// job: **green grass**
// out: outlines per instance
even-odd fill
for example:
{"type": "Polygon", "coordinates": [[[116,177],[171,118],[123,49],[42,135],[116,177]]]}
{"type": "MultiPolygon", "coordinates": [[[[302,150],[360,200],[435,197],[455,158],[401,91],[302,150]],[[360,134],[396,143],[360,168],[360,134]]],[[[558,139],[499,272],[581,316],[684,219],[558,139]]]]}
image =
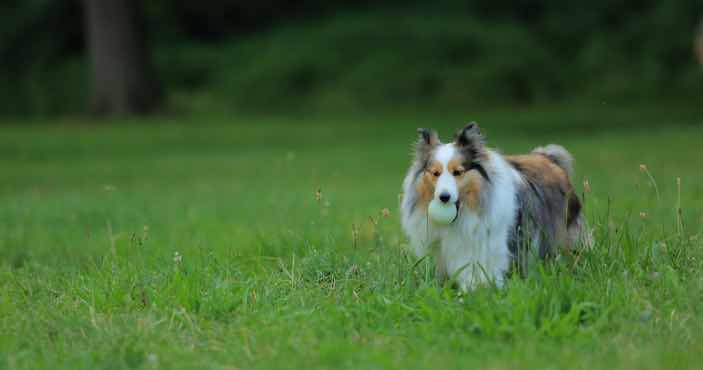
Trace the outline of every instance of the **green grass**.
{"type": "Polygon", "coordinates": [[[702,228],[703,178],[700,167],[701,111],[688,107],[622,107],[549,107],[468,114],[391,114],[359,116],[231,117],[164,118],[97,125],[87,121],[17,122],[1,129],[0,156],[0,369],[48,368],[57,369],[174,368],[251,369],[428,368],[663,369],[700,368],[703,357],[703,239],[697,237],[702,228]],[[463,296],[433,280],[430,260],[418,264],[406,251],[397,216],[399,185],[409,160],[409,146],[417,126],[436,127],[444,138],[469,119],[478,119],[492,144],[511,154],[550,142],[562,143],[576,155],[576,187],[581,191],[584,178],[591,184],[585,208],[598,240],[595,250],[576,256],[565,256],[533,270],[526,279],[512,279],[503,290],[484,288],[463,296]],[[639,170],[644,163],[657,182],[659,200],[649,178],[639,170]],[[389,218],[380,217],[383,207],[391,210],[389,218]],[[319,188],[323,198],[314,200],[319,188]],[[680,193],[675,178],[681,177],[680,193]]]}

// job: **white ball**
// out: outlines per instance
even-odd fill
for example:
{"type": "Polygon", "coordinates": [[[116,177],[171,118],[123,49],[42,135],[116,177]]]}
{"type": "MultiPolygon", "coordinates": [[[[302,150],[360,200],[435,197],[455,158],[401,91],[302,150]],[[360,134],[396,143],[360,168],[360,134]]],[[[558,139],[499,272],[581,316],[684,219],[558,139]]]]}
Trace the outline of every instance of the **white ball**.
{"type": "Polygon", "coordinates": [[[455,204],[451,203],[443,203],[435,199],[430,202],[428,209],[428,213],[429,217],[434,223],[444,225],[448,225],[456,218],[457,214],[457,210],[455,204]]]}

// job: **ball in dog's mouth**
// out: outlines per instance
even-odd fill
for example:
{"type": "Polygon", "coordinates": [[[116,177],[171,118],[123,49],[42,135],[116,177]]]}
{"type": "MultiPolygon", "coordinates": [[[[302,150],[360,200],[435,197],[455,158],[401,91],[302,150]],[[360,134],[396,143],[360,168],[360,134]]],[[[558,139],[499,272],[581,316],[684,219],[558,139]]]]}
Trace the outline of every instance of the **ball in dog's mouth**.
{"type": "Polygon", "coordinates": [[[433,199],[430,203],[428,207],[428,216],[434,223],[442,225],[447,225],[453,222],[457,218],[460,204],[458,201],[454,204],[450,203],[443,203],[437,199],[433,199]]]}

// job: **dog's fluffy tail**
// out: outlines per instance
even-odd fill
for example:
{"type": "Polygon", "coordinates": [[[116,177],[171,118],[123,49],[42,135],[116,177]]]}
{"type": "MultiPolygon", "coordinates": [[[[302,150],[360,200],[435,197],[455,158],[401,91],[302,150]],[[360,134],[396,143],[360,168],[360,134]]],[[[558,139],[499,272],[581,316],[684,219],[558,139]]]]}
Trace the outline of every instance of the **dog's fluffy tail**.
{"type": "Polygon", "coordinates": [[[536,148],[531,152],[541,154],[546,156],[558,166],[562,168],[571,178],[573,175],[573,158],[571,154],[562,146],[554,144],[550,144],[543,147],[536,148]]]}

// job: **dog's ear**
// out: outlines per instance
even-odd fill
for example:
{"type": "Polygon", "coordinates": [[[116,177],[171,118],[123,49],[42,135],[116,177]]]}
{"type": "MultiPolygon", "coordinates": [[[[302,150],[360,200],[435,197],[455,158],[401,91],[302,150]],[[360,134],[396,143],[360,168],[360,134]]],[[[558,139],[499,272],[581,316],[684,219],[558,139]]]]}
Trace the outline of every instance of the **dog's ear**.
{"type": "Polygon", "coordinates": [[[431,152],[434,148],[440,144],[440,142],[437,134],[434,130],[422,128],[417,128],[418,137],[417,141],[415,145],[415,154],[416,160],[423,161],[427,161],[429,157],[431,152]]]}
{"type": "Polygon", "coordinates": [[[437,134],[434,130],[423,128],[417,128],[418,138],[418,145],[422,145],[435,146],[439,144],[439,139],[437,134]]]}
{"type": "Polygon", "coordinates": [[[484,137],[481,132],[477,123],[472,121],[463,128],[458,131],[455,136],[455,143],[457,147],[463,150],[467,150],[472,153],[476,153],[481,152],[484,144],[484,137]]]}
{"type": "Polygon", "coordinates": [[[422,128],[418,128],[417,131],[418,135],[418,139],[416,143],[415,148],[416,154],[418,158],[425,158],[431,151],[435,147],[440,144],[440,142],[437,134],[434,130],[422,128]]]}

